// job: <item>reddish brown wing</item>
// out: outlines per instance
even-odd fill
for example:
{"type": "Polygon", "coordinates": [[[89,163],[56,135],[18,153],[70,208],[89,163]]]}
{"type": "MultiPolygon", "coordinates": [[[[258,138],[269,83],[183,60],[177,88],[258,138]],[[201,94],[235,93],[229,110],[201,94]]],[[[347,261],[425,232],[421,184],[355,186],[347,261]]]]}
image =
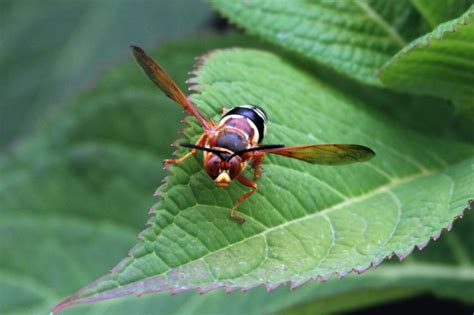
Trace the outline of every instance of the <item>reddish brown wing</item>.
{"type": "Polygon", "coordinates": [[[135,57],[137,61],[149,78],[170,98],[184,107],[185,111],[194,116],[198,121],[203,129],[206,130],[210,129],[212,123],[205,119],[191,102],[187,98],[175,82],[166,72],[163,68],[156,63],[139,47],[135,46],[131,46],[135,57]]]}
{"type": "Polygon", "coordinates": [[[366,161],[372,158],[376,154],[369,148],[361,145],[343,144],[324,144],[320,145],[308,145],[278,148],[259,151],[267,153],[276,154],[302,160],[308,163],[326,165],[340,165],[366,161]]]}

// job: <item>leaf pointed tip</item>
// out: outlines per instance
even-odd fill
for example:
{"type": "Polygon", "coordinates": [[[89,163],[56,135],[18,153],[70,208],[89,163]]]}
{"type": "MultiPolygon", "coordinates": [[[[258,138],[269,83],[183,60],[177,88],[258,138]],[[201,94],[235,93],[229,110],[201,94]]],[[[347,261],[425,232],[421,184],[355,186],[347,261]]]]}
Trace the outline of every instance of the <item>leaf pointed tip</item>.
{"type": "Polygon", "coordinates": [[[397,252],[394,254],[398,257],[399,261],[403,261],[405,259],[413,252],[414,248],[414,246],[410,248],[410,249],[405,252],[397,252]]]}
{"type": "Polygon", "coordinates": [[[73,299],[74,301],[73,296],[68,296],[53,307],[50,312],[49,315],[54,315],[61,311],[61,310],[70,306],[74,304],[73,299]]]}

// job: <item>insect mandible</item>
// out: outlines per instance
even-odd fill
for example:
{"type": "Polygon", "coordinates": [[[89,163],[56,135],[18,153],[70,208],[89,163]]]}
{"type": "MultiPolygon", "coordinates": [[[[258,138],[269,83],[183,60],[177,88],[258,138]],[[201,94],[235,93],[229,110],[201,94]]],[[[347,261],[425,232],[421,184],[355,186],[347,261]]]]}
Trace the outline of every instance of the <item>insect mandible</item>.
{"type": "Polygon", "coordinates": [[[203,116],[181,90],[172,78],[138,46],[131,46],[136,60],[150,79],[170,98],[182,106],[187,113],[195,117],[203,130],[203,134],[199,138],[195,144],[180,144],[180,146],[192,149],[188,153],[177,159],[168,159],[164,161],[165,165],[176,164],[183,161],[200,150],[204,152],[204,169],[217,185],[223,187],[227,186],[235,179],[244,185],[250,187],[251,191],[244,194],[237,200],[231,211],[231,218],[241,223],[245,222],[245,218],[238,214],[237,210],[240,204],[256,192],[257,188],[256,182],[242,175],[242,171],[250,164],[253,170],[254,179],[258,179],[262,171],[260,166],[266,154],[275,154],[300,160],[313,164],[330,165],[339,165],[366,161],[372,158],[375,154],[370,148],[360,145],[350,144],[326,144],[291,146],[287,146],[279,144],[261,145],[267,126],[267,115],[263,109],[255,105],[244,104],[223,112],[219,122],[215,122],[203,116]]]}

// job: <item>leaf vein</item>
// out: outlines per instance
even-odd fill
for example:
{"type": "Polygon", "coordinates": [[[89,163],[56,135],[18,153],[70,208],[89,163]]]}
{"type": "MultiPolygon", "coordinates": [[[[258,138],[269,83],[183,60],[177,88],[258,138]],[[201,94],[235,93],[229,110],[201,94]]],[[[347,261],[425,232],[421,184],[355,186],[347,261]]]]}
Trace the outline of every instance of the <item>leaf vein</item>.
{"type": "Polygon", "coordinates": [[[355,0],[355,4],[374,22],[379,25],[383,29],[384,29],[391,39],[401,48],[405,46],[406,44],[405,40],[401,36],[395,28],[390,25],[374,10],[363,0],[355,0]]]}
{"type": "MultiPolygon", "coordinates": [[[[354,203],[361,202],[379,194],[385,193],[385,192],[398,185],[404,184],[426,176],[432,175],[435,171],[432,171],[428,173],[420,173],[395,180],[384,185],[376,189],[359,196],[352,198],[322,210],[318,212],[312,213],[301,217],[264,230],[242,240],[235,242],[217,250],[212,253],[207,254],[195,260],[200,260],[204,259],[208,256],[227,249],[228,248],[247,241],[259,236],[268,234],[274,231],[284,228],[289,225],[297,223],[314,217],[326,215],[327,214],[354,203]]],[[[195,261],[189,261],[189,262],[180,266],[181,268],[185,266],[194,262],[195,261]]]]}

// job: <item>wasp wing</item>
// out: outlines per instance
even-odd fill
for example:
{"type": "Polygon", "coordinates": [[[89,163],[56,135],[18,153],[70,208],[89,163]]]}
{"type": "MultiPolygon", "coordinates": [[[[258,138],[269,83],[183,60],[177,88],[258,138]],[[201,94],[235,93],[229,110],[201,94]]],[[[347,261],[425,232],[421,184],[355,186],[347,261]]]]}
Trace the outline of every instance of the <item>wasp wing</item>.
{"type": "Polygon", "coordinates": [[[372,158],[376,154],[369,148],[361,145],[345,144],[323,144],[319,145],[307,145],[265,149],[257,152],[271,153],[305,161],[306,162],[314,164],[329,165],[340,165],[366,161],[372,158]]]}
{"type": "Polygon", "coordinates": [[[203,117],[197,109],[188,99],[176,83],[165,70],[150,57],[139,47],[135,46],[131,46],[134,55],[138,63],[150,79],[170,98],[179,104],[183,106],[184,110],[196,118],[203,129],[206,130],[210,129],[211,123],[203,117]]]}

